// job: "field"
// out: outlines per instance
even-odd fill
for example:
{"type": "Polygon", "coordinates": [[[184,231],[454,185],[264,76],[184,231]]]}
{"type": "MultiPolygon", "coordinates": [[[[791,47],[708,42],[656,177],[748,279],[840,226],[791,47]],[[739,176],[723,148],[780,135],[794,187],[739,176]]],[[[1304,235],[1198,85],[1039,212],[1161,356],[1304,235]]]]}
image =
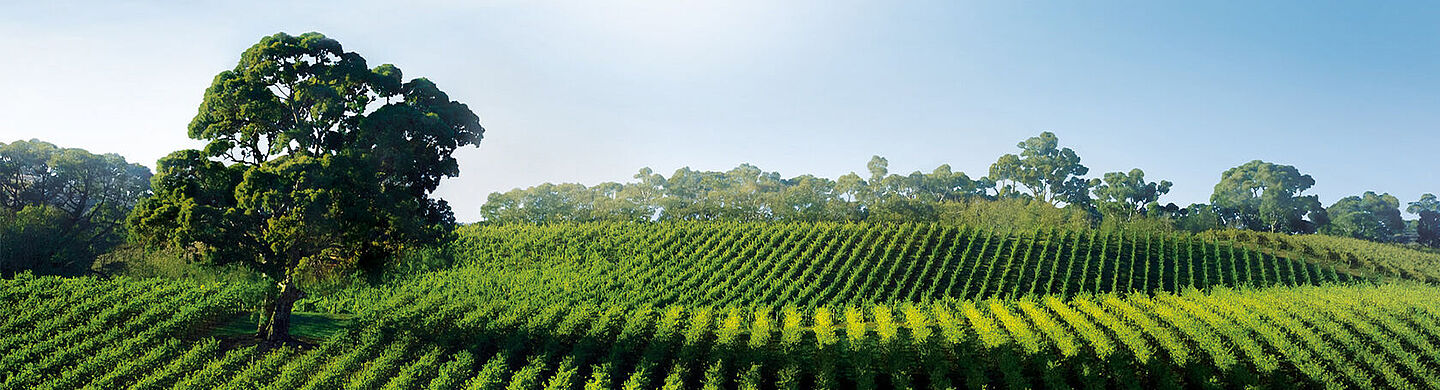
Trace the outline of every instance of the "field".
{"type": "MultiPolygon", "coordinates": [[[[1401,276],[1383,278],[1288,254],[1303,253],[1204,236],[1056,230],[1004,231],[931,225],[671,223],[468,226],[442,254],[454,263],[380,284],[312,296],[296,307],[347,321],[317,334],[313,347],[264,350],[237,340],[224,330],[248,315],[242,287],[174,281],[19,276],[0,285],[5,316],[0,322],[0,388],[459,389],[650,389],[1093,388],[1440,388],[1440,287],[1401,276]]],[[[1381,262],[1358,254],[1357,265],[1381,262]]]]}

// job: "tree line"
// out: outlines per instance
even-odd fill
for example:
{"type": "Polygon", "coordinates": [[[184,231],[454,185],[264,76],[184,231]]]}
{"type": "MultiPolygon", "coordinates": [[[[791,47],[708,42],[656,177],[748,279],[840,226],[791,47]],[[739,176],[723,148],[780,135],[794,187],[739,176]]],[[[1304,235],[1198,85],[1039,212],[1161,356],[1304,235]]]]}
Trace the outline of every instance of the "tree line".
{"type": "Polygon", "coordinates": [[[128,162],[117,154],[96,155],[79,148],[63,148],[38,140],[0,143],[0,275],[10,275],[21,270],[70,275],[88,273],[95,256],[106,252],[125,241],[124,221],[139,198],[149,192],[151,171],[146,167],[128,162]]]}
{"type": "Polygon", "coordinates": [[[1099,226],[1103,224],[1150,223],[1181,230],[1196,231],[1229,228],[1295,234],[1321,233],[1384,242],[1416,241],[1428,246],[1440,246],[1440,203],[1432,193],[1408,204],[1407,211],[1421,216],[1417,221],[1403,221],[1398,197],[1369,191],[1340,199],[1326,208],[1316,195],[1304,194],[1316,181],[1293,166],[1255,160],[1223,171],[1208,202],[1182,206],[1160,202],[1174,184],[1167,180],[1149,181],[1142,169],[1106,173],[1097,178],[1085,178],[1089,171],[1074,150],[1060,145],[1054,133],[1045,132],[1017,144],[1019,152],[1000,156],[985,176],[974,178],[945,164],[929,172],[916,171],[906,175],[889,172],[887,159],[876,155],[867,163],[867,177],[853,172],[831,179],[807,174],[790,178],[745,163],[729,171],[705,171],[680,168],[667,177],[644,167],[628,182],[606,182],[591,186],[574,183],[548,184],[490,194],[480,212],[485,221],[492,223],[586,221],[662,221],[681,220],[910,222],[914,221],[1003,224],[1018,219],[1065,225],[1099,226]]]}

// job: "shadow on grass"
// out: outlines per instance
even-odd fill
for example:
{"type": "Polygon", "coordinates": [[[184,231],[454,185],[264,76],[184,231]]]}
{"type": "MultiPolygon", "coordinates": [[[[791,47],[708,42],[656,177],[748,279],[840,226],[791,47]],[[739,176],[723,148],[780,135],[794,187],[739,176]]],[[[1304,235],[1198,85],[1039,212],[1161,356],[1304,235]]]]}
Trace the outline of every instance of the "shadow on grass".
{"type": "MultiPolygon", "coordinates": [[[[352,315],[346,315],[308,312],[294,312],[291,318],[291,336],[304,343],[311,344],[317,344],[353,326],[356,322],[352,315]]],[[[210,335],[223,340],[244,338],[254,336],[257,328],[258,318],[254,314],[246,315],[242,314],[219,323],[210,335]]]]}

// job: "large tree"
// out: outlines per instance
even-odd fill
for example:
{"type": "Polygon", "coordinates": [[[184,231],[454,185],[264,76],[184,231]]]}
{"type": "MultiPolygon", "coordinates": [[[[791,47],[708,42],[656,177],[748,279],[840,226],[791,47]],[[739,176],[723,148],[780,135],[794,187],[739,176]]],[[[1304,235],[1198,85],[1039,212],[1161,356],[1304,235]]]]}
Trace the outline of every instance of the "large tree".
{"type": "Polygon", "coordinates": [[[1165,194],[1170,190],[1172,183],[1164,180],[1158,182],[1146,182],[1143,170],[1136,168],[1128,172],[1110,172],[1105,174],[1103,179],[1092,179],[1091,184],[1100,210],[1108,217],[1114,216],[1124,218],[1128,220],[1138,215],[1143,215],[1148,211],[1153,211],[1163,208],[1158,203],[1159,197],[1165,194]]]}
{"type": "Polygon", "coordinates": [[[1329,223],[1322,227],[1321,231],[1326,234],[1344,236],[1380,242],[1390,241],[1395,236],[1404,232],[1405,224],[1400,214],[1398,199],[1390,194],[1377,194],[1368,190],[1361,196],[1353,196],[1342,198],[1326,209],[1329,223]]]}
{"type": "Polygon", "coordinates": [[[1432,247],[1440,248],[1440,202],[1434,194],[1426,193],[1418,201],[1409,203],[1407,209],[1408,212],[1418,214],[1420,218],[1416,223],[1417,237],[1418,243],[1432,247]]]}
{"type": "Polygon", "coordinates": [[[1078,204],[1085,204],[1089,202],[1089,181],[1079,177],[1088,173],[1088,168],[1080,163],[1080,158],[1071,148],[1059,148],[1058,139],[1053,133],[1047,131],[1017,144],[1021,151],[1020,155],[1010,154],[1003,155],[989,169],[989,179],[995,181],[1001,190],[1002,198],[1017,183],[1027,188],[1034,199],[1054,205],[1061,203],[1078,204]]]}
{"type": "Polygon", "coordinates": [[[1291,233],[1314,233],[1318,226],[1325,224],[1327,216],[1316,195],[1302,195],[1304,191],[1316,183],[1311,176],[1301,173],[1296,167],[1255,160],[1222,172],[1220,182],[1215,185],[1210,201],[1226,224],[1232,227],[1252,230],[1291,233]]]}
{"type": "Polygon", "coordinates": [[[454,217],[446,202],[429,197],[442,178],[458,176],[458,165],[452,154],[457,148],[478,144],[484,131],[477,116],[464,104],[454,101],[424,77],[405,81],[397,67],[387,64],[371,68],[359,54],[344,51],[338,42],[314,32],[296,36],[281,33],[266,37],[243,53],[237,66],[215,76],[189,128],[189,137],[208,142],[203,150],[180,150],[162,159],[152,183],[155,194],[140,203],[127,221],[142,241],[183,248],[198,261],[214,264],[241,263],[254,268],[275,281],[279,290],[267,301],[257,334],[269,343],[288,341],[290,310],[304,294],[296,283],[297,270],[310,267],[375,266],[400,247],[436,241],[453,228],[454,217]]]}
{"type": "Polygon", "coordinates": [[[79,148],[63,148],[38,140],[0,143],[0,273],[8,274],[21,270],[32,270],[44,273],[76,274],[89,270],[93,257],[121,242],[124,219],[139,198],[148,192],[151,171],[143,166],[126,162],[124,158],[114,154],[97,155],[79,148]]]}

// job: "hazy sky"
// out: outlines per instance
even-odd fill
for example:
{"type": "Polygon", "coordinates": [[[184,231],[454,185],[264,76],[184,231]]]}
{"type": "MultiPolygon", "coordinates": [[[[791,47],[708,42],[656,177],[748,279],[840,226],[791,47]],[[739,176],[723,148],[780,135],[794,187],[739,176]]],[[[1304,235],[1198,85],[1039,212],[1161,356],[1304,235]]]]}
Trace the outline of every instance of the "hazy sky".
{"type": "Polygon", "coordinates": [[[462,221],[475,221],[487,193],[548,182],[625,181],[646,165],[667,176],[678,167],[724,171],[746,161],[788,177],[809,173],[833,178],[850,171],[863,172],[871,154],[888,157],[892,172],[929,171],[943,162],[977,177],[1024,138],[1049,130],[1080,155],[1093,176],[1140,166],[1149,177],[1177,183],[1164,202],[1205,202],[1223,170],[1254,159],[1294,165],[1315,178],[1323,204],[1368,190],[1390,192],[1406,203],[1440,187],[1440,8],[1433,3],[1357,2],[1131,2],[659,1],[574,1],[411,2],[394,0],[361,5],[314,2],[202,1],[181,5],[139,1],[39,1],[0,5],[0,141],[35,138],[95,152],[116,153],[148,166],[171,151],[201,145],[184,134],[213,75],[234,66],[242,50],[273,32],[323,32],[374,64],[393,63],[409,77],[425,76],[480,115],[487,131],[480,147],[459,152],[462,173],[439,190],[462,221]]]}

